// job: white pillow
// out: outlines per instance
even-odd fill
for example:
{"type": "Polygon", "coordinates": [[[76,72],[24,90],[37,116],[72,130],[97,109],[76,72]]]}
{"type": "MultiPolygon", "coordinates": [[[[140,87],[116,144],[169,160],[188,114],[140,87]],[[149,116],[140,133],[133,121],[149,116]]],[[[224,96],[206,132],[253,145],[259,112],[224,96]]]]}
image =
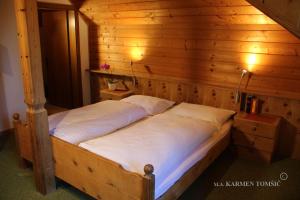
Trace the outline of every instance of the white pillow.
{"type": "Polygon", "coordinates": [[[182,103],[169,110],[169,114],[170,113],[185,117],[188,117],[201,120],[210,122],[218,128],[220,129],[223,124],[234,114],[235,114],[235,111],[217,108],[209,106],[193,104],[186,103],[182,103]]]}
{"type": "Polygon", "coordinates": [[[125,98],[120,101],[122,101],[130,103],[143,107],[148,114],[151,115],[155,115],[163,112],[173,105],[174,105],[175,102],[164,99],[159,98],[150,96],[140,95],[132,95],[132,96],[125,98]]]}

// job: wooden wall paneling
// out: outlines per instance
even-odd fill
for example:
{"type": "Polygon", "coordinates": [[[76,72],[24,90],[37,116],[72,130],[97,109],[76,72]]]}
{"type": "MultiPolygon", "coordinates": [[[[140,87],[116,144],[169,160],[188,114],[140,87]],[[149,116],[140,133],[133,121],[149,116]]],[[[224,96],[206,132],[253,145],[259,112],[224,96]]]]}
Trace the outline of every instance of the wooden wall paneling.
{"type": "Polygon", "coordinates": [[[155,96],[156,92],[156,82],[154,80],[148,79],[142,79],[141,84],[142,84],[143,92],[144,95],[155,96]]]}
{"type": "Polygon", "coordinates": [[[208,87],[210,86],[206,87],[205,88],[205,93],[203,101],[203,104],[206,105],[215,107],[219,107],[220,103],[220,98],[219,98],[222,94],[221,95],[221,91],[214,87],[208,87]]]}
{"type": "Polygon", "coordinates": [[[28,107],[27,112],[28,124],[31,131],[31,137],[33,149],[33,165],[35,181],[37,190],[43,194],[46,194],[55,190],[55,185],[54,168],[52,154],[52,148],[50,143],[47,112],[44,108],[45,101],[43,80],[40,42],[39,32],[37,4],[36,0],[15,0],[15,10],[17,22],[18,36],[21,58],[21,62],[24,87],[25,102],[28,107]]]}
{"type": "Polygon", "coordinates": [[[160,98],[169,99],[170,99],[171,92],[170,87],[171,87],[169,83],[166,81],[157,81],[157,92],[156,96],[160,98]]]}
{"type": "Polygon", "coordinates": [[[129,89],[134,91],[135,94],[142,94],[142,87],[141,82],[142,84],[142,79],[140,77],[136,77],[136,86],[134,87],[131,79],[127,79],[125,82],[125,83],[129,88],[129,89]]]}
{"type": "Polygon", "coordinates": [[[203,104],[204,92],[203,86],[202,88],[199,84],[191,84],[189,88],[188,95],[188,102],[196,104],[203,104]]]}
{"type": "Polygon", "coordinates": [[[153,74],[158,75],[169,76],[207,82],[220,86],[232,87],[238,83],[241,68],[247,68],[249,55],[254,54],[257,58],[257,62],[253,70],[253,79],[249,85],[249,90],[261,93],[266,93],[278,96],[300,99],[299,88],[294,86],[299,84],[300,65],[299,58],[300,40],[295,37],[247,2],[242,0],[233,2],[229,0],[221,1],[191,1],[183,3],[179,0],[173,1],[162,1],[156,0],[144,2],[120,1],[98,3],[91,0],[82,3],[81,12],[94,23],[94,27],[91,31],[91,62],[95,67],[104,62],[112,63],[119,73],[127,73],[126,64],[130,62],[132,49],[137,47],[144,50],[143,59],[136,63],[135,73],[140,76],[148,73],[143,66],[150,65],[153,74]]]}
{"type": "Polygon", "coordinates": [[[170,98],[171,100],[176,102],[177,103],[186,102],[188,98],[188,85],[183,83],[182,83],[178,82],[180,83],[171,83],[170,87],[171,87],[170,93],[171,92],[170,98]]]}

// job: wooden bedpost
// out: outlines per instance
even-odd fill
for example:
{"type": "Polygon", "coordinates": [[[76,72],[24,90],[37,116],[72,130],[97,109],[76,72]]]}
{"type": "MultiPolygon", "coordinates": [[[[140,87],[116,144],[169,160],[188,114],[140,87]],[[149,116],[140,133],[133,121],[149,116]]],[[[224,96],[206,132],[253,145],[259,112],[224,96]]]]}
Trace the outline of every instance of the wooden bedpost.
{"type": "Polygon", "coordinates": [[[16,146],[18,157],[18,161],[19,167],[24,168],[28,167],[27,166],[27,162],[23,157],[22,159],[19,143],[20,145],[19,140],[19,130],[21,125],[22,127],[22,123],[20,119],[20,115],[18,113],[14,113],[13,116],[13,120],[14,130],[16,142],[16,146]]]}
{"type": "Polygon", "coordinates": [[[33,151],[33,166],[37,190],[43,194],[46,194],[55,190],[55,184],[54,169],[50,139],[48,131],[48,119],[47,112],[44,107],[45,101],[43,80],[40,42],[38,19],[37,0],[15,0],[15,11],[17,23],[19,47],[20,51],[20,58],[22,69],[23,81],[25,98],[25,102],[28,106],[27,113],[27,119],[30,131],[33,151]]]}
{"type": "Polygon", "coordinates": [[[154,169],[153,165],[149,164],[148,164],[144,166],[144,170],[145,174],[144,176],[147,180],[147,182],[145,188],[147,192],[147,195],[146,200],[154,200],[155,198],[155,175],[153,174],[154,170],[154,169]]]}

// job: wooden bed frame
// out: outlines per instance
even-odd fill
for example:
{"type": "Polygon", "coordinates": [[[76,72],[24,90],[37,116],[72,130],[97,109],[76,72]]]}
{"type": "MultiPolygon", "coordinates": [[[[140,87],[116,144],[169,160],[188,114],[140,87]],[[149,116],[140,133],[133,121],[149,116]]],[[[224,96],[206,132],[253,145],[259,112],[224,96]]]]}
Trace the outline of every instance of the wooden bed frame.
{"type": "MultiPolygon", "coordinates": [[[[76,145],[71,144],[52,136],[51,139],[55,169],[55,176],[61,179],[87,194],[97,199],[120,200],[154,200],[155,188],[155,179],[153,166],[149,164],[144,167],[145,176],[139,174],[130,172],[126,170],[119,164],[103,157],[90,152],[76,145]]],[[[227,134],[224,138],[217,143],[214,147],[210,149],[206,156],[197,163],[178,180],[165,194],[158,198],[160,200],[170,200],[177,199],[194,181],[226,148],[230,141],[230,134],[227,134]]],[[[32,162],[32,137],[30,129],[27,123],[23,123],[20,119],[19,114],[14,114],[14,120],[15,132],[18,150],[21,164],[28,161],[32,162]]]]}

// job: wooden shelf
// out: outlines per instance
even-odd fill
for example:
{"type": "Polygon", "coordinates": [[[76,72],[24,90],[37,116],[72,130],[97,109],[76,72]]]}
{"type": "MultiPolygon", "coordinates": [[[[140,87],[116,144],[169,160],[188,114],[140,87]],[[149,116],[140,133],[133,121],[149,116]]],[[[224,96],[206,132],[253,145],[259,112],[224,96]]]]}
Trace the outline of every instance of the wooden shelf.
{"type": "Polygon", "coordinates": [[[112,73],[101,70],[86,70],[90,72],[90,73],[97,74],[105,76],[111,76],[126,77],[130,77],[131,79],[132,75],[126,74],[114,73],[114,72],[112,73]]]}

